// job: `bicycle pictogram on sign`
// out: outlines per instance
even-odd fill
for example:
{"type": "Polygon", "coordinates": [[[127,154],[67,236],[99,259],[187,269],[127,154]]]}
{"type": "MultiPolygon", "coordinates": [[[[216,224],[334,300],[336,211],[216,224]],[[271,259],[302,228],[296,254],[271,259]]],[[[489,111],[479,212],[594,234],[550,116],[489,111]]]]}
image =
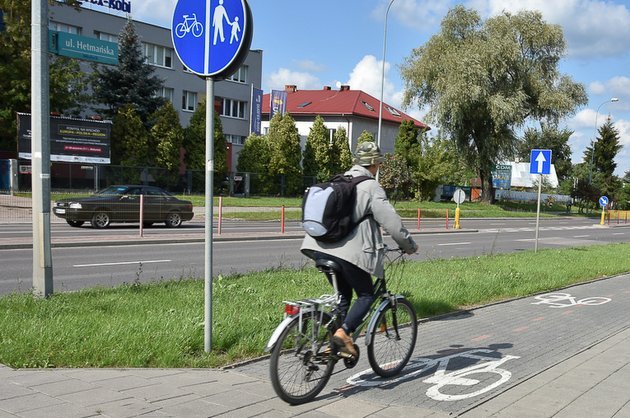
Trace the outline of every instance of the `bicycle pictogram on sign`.
{"type": "Polygon", "coordinates": [[[186,34],[191,33],[195,37],[200,37],[203,33],[203,25],[197,21],[196,13],[193,13],[191,18],[189,15],[182,15],[183,21],[177,25],[175,29],[175,33],[178,38],[183,38],[186,34]]]}

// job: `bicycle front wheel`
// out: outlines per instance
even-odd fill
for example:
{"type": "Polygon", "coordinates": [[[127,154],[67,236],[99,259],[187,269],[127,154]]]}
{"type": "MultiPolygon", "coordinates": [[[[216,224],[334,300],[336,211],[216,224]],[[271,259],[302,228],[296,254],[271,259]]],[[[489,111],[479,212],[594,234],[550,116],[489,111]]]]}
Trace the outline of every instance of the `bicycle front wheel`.
{"type": "Polygon", "coordinates": [[[270,365],[270,375],[273,387],[277,395],[287,403],[295,405],[309,402],[322,391],[331,376],[335,363],[330,351],[332,334],[326,327],[331,318],[328,313],[318,311],[302,315],[301,321],[298,315],[287,326],[280,336],[272,351],[270,365]]]}
{"type": "Polygon", "coordinates": [[[405,299],[398,299],[394,307],[391,302],[380,312],[372,328],[367,331],[371,338],[368,347],[368,358],[370,365],[375,373],[382,377],[391,377],[397,375],[405,366],[409,360],[415,346],[417,335],[417,319],[415,311],[410,303],[405,299]]]}

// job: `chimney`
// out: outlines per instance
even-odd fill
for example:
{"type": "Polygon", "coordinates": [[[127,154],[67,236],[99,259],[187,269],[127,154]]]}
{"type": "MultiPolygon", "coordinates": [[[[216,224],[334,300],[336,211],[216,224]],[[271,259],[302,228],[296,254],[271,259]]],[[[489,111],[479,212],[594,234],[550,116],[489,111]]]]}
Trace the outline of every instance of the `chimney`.
{"type": "Polygon", "coordinates": [[[331,90],[331,86],[325,86],[324,85],[323,90],[329,91],[331,90]]]}
{"type": "Polygon", "coordinates": [[[288,93],[293,93],[297,91],[297,86],[295,85],[285,85],[285,91],[288,93]]]}
{"type": "Polygon", "coordinates": [[[348,85],[341,85],[340,87],[340,91],[348,91],[350,90],[350,86],[348,85]]]}

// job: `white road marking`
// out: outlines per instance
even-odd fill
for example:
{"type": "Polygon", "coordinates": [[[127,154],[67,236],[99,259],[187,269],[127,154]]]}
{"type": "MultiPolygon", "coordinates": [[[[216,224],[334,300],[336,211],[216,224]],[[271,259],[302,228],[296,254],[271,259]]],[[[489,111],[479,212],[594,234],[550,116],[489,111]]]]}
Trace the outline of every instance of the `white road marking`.
{"type": "Polygon", "coordinates": [[[81,264],[73,265],[73,267],[97,267],[106,266],[127,265],[138,264],[161,263],[170,262],[173,260],[140,260],[138,261],[131,261],[121,262],[105,263],[85,264],[81,264]]]}
{"type": "Polygon", "coordinates": [[[578,235],[574,236],[574,238],[583,238],[590,237],[590,235],[578,235]]]}
{"type": "Polygon", "coordinates": [[[446,246],[463,245],[469,245],[472,243],[470,242],[456,242],[454,243],[446,243],[438,244],[438,246],[446,246]]]}

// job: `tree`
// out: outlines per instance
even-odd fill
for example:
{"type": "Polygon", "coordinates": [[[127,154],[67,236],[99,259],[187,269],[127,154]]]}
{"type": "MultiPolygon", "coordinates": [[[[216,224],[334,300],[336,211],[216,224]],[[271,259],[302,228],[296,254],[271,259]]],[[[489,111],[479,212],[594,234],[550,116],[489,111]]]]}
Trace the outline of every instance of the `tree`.
{"type": "Polygon", "coordinates": [[[115,67],[99,65],[94,67],[92,86],[96,102],[105,105],[104,114],[110,117],[117,113],[118,109],[124,106],[133,105],[142,121],[146,124],[150,115],[163,105],[165,99],[156,95],[159,89],[163,88],[163,81],[153,74],[154,70],[145,60],[141,47],[140,41],[135,29],[133,22],[129,19],[119,35],[119,64],[115,67]]]}
{"type": "Polygon", "coordinates": [[[477,12],[458,5],[448,12],[441,25],[441,31],[422,46],[414,49],[402,67],[402,75],[405,82],[404,105],[416,102],[421,107],[430,105],[429,119],[435,121],[452,139],[466,156],[470,166],[475,168],[482,182],[483,200],[489,202],[493,200],[491,170],[497,162],[512,155],[517,141],[515,130],[529,120],[556,122],[561,118],[574,113],[577,107],[588,102],[584,87],[558,72],[558,63],[565,50],[565,42],[560,26],[544,23],[540,12],[522,11],[514,15],[506,12],[482,22],[477,12]]]}
{"type": "MultiPolygon", "coordinates": [[[[596,183],[602,194],[606,195],[611,194],[615,189],[616,177],[613,175],[617,165],[614,160],[621,148],[619,133],[613,125],[610,116],[606,121],[598,130],[598,136],[594,145],[594,155],[592,168],[594,175],[598,177],[598,181],[596,183]]],[[[593,150],[589,149],[592,154],[593,150]]]]}
{"type": "Polygon", "coordinates": [[[353,157],[349,146],[349,142],[345,128],[340,125],[333,136],[333,143],[330,151],[331,155],[330,162],[330,172],[333,174],[344,172],[351,168],[353,157]]]}
{"type": "Polygon", "coordinates": [[[417,188],[416,197],[421,200],[430,200],[434,197],[435,189],[441,184],[462,185],[468,183],[468,180],[471,176],[471,172],[465,161],[457,151],[455,145],[449,140],[439,137],[431,139],[424,137],[421,140],[422,152],[418,162],[417,170],[414,174],[414,182],[417,188]]]}
{"type": "Polygon", "coordinates": [[[419,130],[411,120],[403,120],[400,126],[398,134],[395,140],[394,153],[398,155],[404,159],[409,167],[414,171],[418,168],[418,159],[421,153],[419,134],[419,130]]]}
{"type": "Polygon", "coordinates": [[[383,163],[379,169],[379,182],[386,192],[388,197],[394,201],[408,197],[408,192],[412,184],[412,173],[404,157],[398,154],[388,154],[385,155],[383,163]]]}
{"type": "Polygon", "coordinates": [[[271,156],[268,170],[270,174],[276,176],[280,181],[281,186],[280,191],[280,195],[296,195],[301,193],[303,188],[301,166],[300,168],[302,150],[300,144],[300,137],[294,120],[288,112],[284,116],[277,112],[271,120],[268,137],[271,151],[271,156]]]}
{"type": "MultiPolygon", "coordinates": [[[[186,152],[185,157],[186,165],[188,169],[199,170],[205,170],[206,164],[206,127],[205,102],[201,102],[190,119],[189,125],[184,131],[184,140],[183,144],[186,152]]],[[[221,174],[227,173],[227,149],[225,140],[222,129],[222,124],[217,112],[213,112],[214,116],[214,172],[221,174]]]]}
{"type": "Polygon", "coordinates": [[[268,173],[268,169],[271,157],[271,148],[267,136],[263,136],[251,134],[246,140],[243,148],[239,154],[237,164],[238,171],[253,174],[250,178],[250,185],[253,192],[260,194],[270,194],[272,189],[270,177],[268,173]]]}
{"type": "Polygon", "coordinates": [[[149,149],[156,151],[154,155],[156,165],[167,169],[170,173],[177,174],[180,168],[181,153],[183,142],[183,130],[180,124],[178,114],[171,102],[167,102],[151,116],[151,125],[149,143],[149,149]]]}
{"type": "Polygon", "coordinates": [[[328,130],[324,124],[324,119],[319,115],[317,115],[311,128],[305,144],[303,164],[304,175],[315,177],[317,182],[325,181],[331,177],[331,143],[328,130]]]}
{"type": "Polygon", "coordinates": [[[554,125],[543,124],[540,131],[529,127],[525,132],[523,138],[518,144],[516,155],[523,161],[529,161],[532,149],[550,149],[552,152],[552,163],[555,167],[559,182],[565,180],[570,174],[572,166],[571,159],[571,149],[567,142],[574,131],[567,129],[560,130],[554,125]]]}
{"type": "Polygon", "coordinates": [[[150,166],[148,142],[150,135],[133,107],[126,106],[119,109],[118,113],[114,116],[111,136],[112,150],[112,163],[117,165],[130,166],[150,166]]]}
{"type": "Polygon", "coordinates": [[[372,133],[366,130],[363,130],[357,139],[357,145],[362,143],[365,142],[376,142],[372,133]]]}
{"type": "MultiPolygon", "coordinates": [[[[13,151],[17,149],[17,142],[16,112],[31,112],[31,2],[20,0],[0,0],[0,9],[4,10],[5,31],[0,33],[0,149],[13,151]]],[[[86,100],[85,89],[87,82],[87,77],[81,72],[77,61],[64,57],[51,56],[49,63],[49,76],[50,110],[61,113],[75,113],[83,107],[86,100]]],[[[65,0],[58,2],[48,2],[64,6],[80,7],[76,0],[65,0]]]]}

